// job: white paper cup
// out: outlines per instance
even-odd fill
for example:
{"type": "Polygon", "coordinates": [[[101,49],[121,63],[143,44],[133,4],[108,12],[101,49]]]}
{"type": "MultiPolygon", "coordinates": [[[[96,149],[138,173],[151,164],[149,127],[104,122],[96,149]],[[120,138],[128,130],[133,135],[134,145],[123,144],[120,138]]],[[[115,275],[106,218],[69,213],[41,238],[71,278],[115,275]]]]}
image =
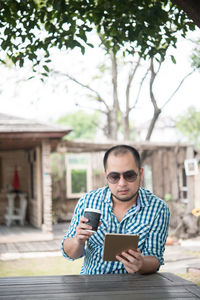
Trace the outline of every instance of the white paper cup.
{"type": "Polygon", "coordinates": [[[99,222],[101,215],[101,211],[97,209],[90,208],[86,208],[84,211],[84,217],[85,217],[89,220],[86,224],[90,225],[91,227],[92,225],[92,229],[90,230],[86,229],[91,232],[96,232],[99,224],[99,222]]]}

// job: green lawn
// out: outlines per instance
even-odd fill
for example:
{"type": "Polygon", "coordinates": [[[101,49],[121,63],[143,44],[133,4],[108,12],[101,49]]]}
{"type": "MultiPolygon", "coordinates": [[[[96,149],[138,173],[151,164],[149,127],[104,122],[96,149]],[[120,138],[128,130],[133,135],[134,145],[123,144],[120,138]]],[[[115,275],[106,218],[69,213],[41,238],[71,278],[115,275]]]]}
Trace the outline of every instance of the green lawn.
{"type": "MultiPolygon", "coordinates": [[[[73,261],[69,261],[61,256],[57,257],[33,258],[12,260],[6,261],[0,261],[0,277],[4,277],[27,276],[32,276],[53,275],[73,275],[80,274],[81,266],[84,259],[80,259],[73,261]]],[[[200,279],[199,274],[189,273],[182,274],[175,274],[187,280],[191,281],[200,286],[200,279]]]]}
{"type": "Polygon", "coordinates": [[[80,274],[81,267],[83,259],[79,259],[75,261],[69,261],[64,258],[59,256],[59,257],[36,258],[26,259],[20,259],[5,261],[0,261],[0,277],[24,276],[30,276],[51,275],[61,275],[80,274]]]}

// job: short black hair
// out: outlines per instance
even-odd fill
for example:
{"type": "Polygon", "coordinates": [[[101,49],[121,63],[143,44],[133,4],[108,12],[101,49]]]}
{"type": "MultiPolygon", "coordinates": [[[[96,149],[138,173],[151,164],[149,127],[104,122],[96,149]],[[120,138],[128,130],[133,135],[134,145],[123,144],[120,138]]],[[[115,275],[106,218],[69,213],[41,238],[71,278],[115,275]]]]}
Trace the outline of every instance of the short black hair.
{"type": "Polygon", "coordinates": [[[110,154],[113,153],[115,154],[113,155],[124,154],[128,152],[131,152],[136,162],[138,169],[142,168],[141,167],[141,161],[139,153],[134,147],[127,145],[123,145],[117,145],[112,147],[105,152],[103,160],[104,169],[106,170],[107,165],[107,161],[110,154]]]}

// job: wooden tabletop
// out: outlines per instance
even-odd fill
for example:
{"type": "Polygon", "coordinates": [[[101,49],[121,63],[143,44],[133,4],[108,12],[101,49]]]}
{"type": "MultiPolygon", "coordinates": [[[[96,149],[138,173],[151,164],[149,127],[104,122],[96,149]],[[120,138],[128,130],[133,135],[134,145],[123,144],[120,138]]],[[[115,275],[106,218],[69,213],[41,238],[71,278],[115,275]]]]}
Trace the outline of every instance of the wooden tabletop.
{"type": "Polygon", "coordinates": [[[0,299],[4,300],[11,299],[35,299],[53,299],[92,300],[128,300],[137,299],[141,300],[145,299],[149,300],[162,299],[200,299],[200,287],[173,274],[169,273],[160,272],[158,273],[149,275],[129,274],[125,274],[90,275],[74,275],[52,276],[17,277],[0,278],[0,299]]]}

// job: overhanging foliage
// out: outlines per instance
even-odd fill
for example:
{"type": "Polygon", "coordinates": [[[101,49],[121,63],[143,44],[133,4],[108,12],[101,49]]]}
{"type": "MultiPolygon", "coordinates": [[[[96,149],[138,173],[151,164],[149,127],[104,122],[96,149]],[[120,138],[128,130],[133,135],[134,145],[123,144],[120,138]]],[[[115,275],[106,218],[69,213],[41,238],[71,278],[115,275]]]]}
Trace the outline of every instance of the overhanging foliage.
{"type": "Polygon", "coordinates": [[[178,30],[184,37],[188,30],[193,30],[195,26],[182,11],[169,1],[165,0],[160,1],[156,0],[91,0],[30,0],[26,1],[22,0],[0,0],[0,28],[1,32],[0,45],[2,50],[0,58],[2,62],[6,62],[6,55],[13,63],[22,67],[26,58],[30,60],[34,68],[42,62],[44,71],[44,75],[48,73],[49,52],[51,48],[56,47],[62,49],[72,49],[78,46],[84,54],[86,45],[92,46],[88,38],[87,34],[95,28],[103,37],[103,43],[109,48],[116,52],[120,49],[132,53],[138,51],[141,57],[151,57],[157,55],[164,57],[169,46],[171,45],[175,47],[177,39],[176,36],[178,30]]]}

